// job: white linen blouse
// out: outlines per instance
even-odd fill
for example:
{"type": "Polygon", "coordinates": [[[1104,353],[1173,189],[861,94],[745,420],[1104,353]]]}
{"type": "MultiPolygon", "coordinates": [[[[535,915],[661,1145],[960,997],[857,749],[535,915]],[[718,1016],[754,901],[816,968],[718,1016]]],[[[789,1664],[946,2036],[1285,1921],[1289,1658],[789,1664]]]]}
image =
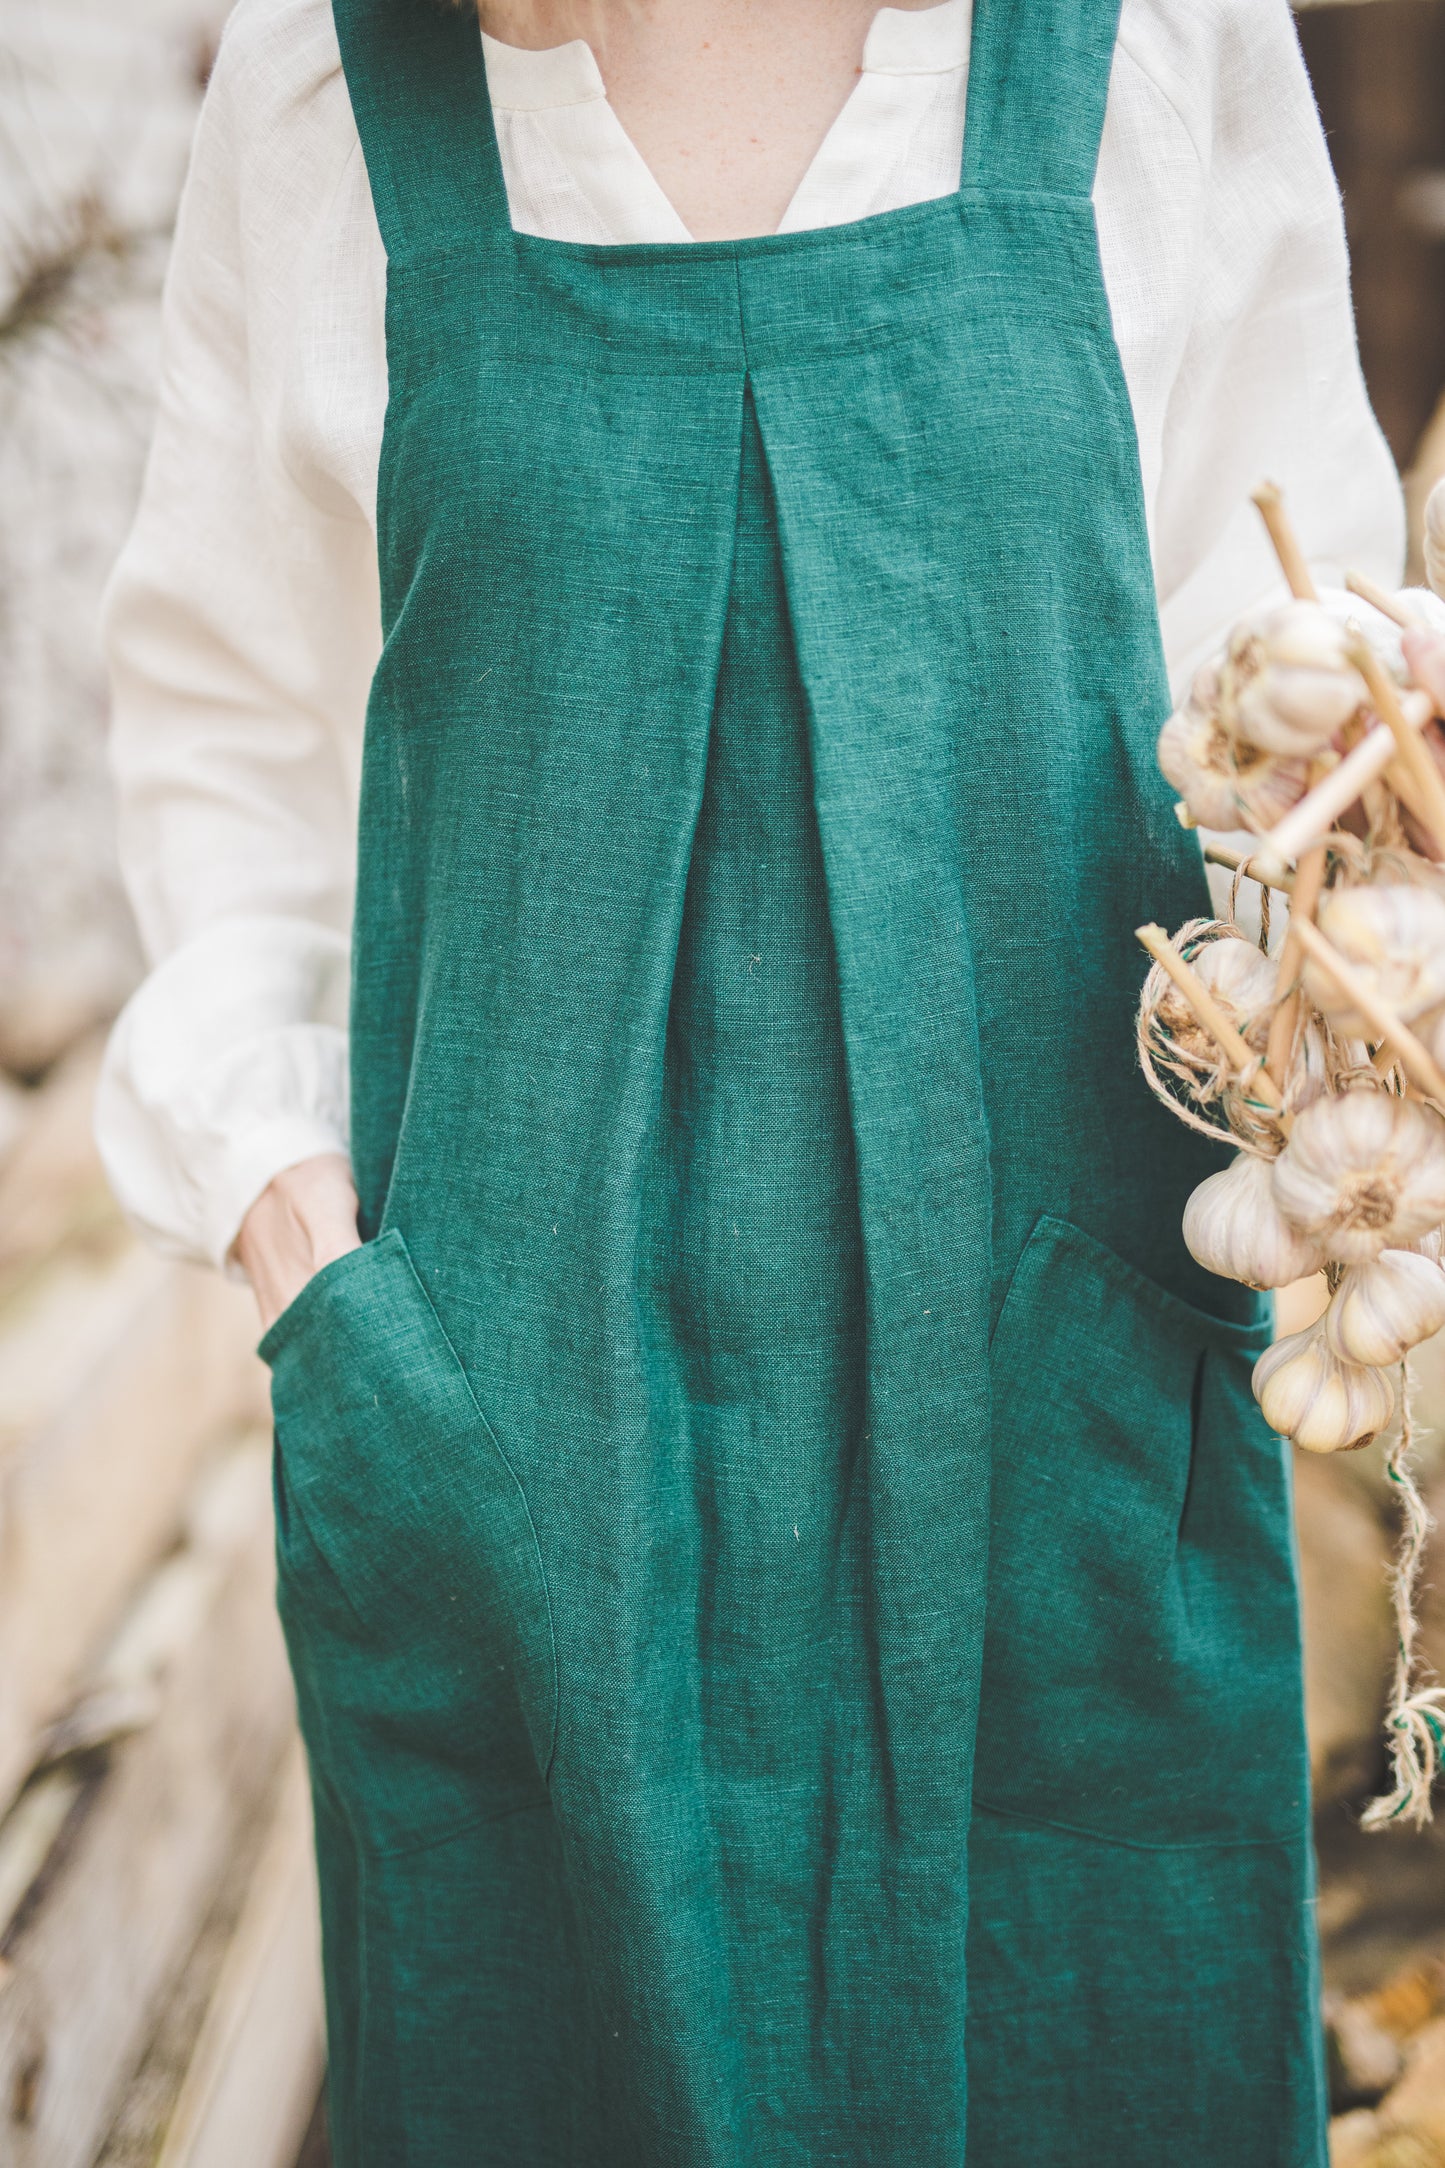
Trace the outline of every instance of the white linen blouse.
{"type": "MultiPolygon", "coordinates": [[[[106,605],[122,864],[152,971],[117,1022],[97,1099],[98,1140],[113,1185],[133,1221],[170,1253],[225,1263],[245,1211],[276,1173],[314,1153],[347,1149],[346,1004],[358,778],[366,698],[380,643],[374,499],[387,390],[383,254],[327,0],[241,0],[225,32],[198,132],[166,293],[160,414],[139,513],[106,605]]],[[[1267,473],[1280,481],[1320,577],[1337,583],[1346,565],[1395,583],[1404,534],[1397,481],[1359,375],[1339,201],[1286,0],[1125,0],[1095,195],[1103,265],[1135,418],[1166,649],[1176,680],[1276,583],[1247,493],[1267,473]]],[[[514,225],[536,236],[599,243],[686,241],[685,229],[615,117],[588,45],[524,52],[486,40],[485,59],[514,225]]],[[[959,184],[972,0],[919,11],[882,10],[872,23],[860,78],[787,211],[783,231],[847,222],[949,193],[959,184]]]]}

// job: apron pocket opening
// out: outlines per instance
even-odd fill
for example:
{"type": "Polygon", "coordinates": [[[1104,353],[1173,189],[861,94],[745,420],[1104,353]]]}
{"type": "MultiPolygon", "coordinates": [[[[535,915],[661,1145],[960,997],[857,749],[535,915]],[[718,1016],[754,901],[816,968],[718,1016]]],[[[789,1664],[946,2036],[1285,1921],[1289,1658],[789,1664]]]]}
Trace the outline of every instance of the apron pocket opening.
{"type": "Polygon", "coordinates": [[[548,1592],[530,1510],[514,1471],[490,1429],[399,1232],[394,1230],[318,1274],[262,1343],[273,1365],[279,1592],[307,1738],[370,1849],[384,1852],[442,1840],[449,1830],[544,1801],[558,1718],[557,1670],[548,1592]]]}
{"type": "Polygon", "coordinates": [[[975,1784],[980,1806],[1127,1841],[1161,1844],[1244,1841],[1297,1830],[1308,1803],[1286,1454],[1254,1405],[1249,1381],[1264,1329],[1217,1319],[1177,1298],[1080,1229],[1048,1216],[1039,1221],[1020,1261],[991,1347],[994,1440],[988,1609],[975,1784]]]}

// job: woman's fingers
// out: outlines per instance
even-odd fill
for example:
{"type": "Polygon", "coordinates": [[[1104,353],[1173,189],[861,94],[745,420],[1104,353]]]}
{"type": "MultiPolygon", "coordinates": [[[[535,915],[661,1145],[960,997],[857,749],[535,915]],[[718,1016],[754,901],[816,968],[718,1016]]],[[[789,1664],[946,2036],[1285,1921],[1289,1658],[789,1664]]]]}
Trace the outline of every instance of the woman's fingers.
{"type": "Polygon", "coordinates": [[[1436,633],[1418,630],[1406,633],[1403,643],[1405,658],[1418,684],[1430,694],[1440,709],[1445,710],[1445,638],[1436,633]]]}
{"type": "Polygon", "coordinates": [[[236,1255],[256,1294],[264,1332],[322,1267],[361,1245],[357,1221],[358,1201],[348,1161],[340,1154],[325,1154],[305,1161],[278,1174],[248,1211],[236,1241],[236,1255]]]}
{"type": "MultiPolygon", "coordinates": [[[[1431,697],[1439,710],[1445,711],[1445,639],[1435,633],[1421,630],[1406,633],[1403,643],[1405,658],[1415,680],[1431,697]]],[[[1427,725],[1422,735],[1436,765],[1445,773],[1445,733],[1438,721],[1427,725]]],[[[1408,840],[1415,849],[1432,853],[1434,846],[1411,817],[1405,815],[1405,827],[1408,840]]]]}

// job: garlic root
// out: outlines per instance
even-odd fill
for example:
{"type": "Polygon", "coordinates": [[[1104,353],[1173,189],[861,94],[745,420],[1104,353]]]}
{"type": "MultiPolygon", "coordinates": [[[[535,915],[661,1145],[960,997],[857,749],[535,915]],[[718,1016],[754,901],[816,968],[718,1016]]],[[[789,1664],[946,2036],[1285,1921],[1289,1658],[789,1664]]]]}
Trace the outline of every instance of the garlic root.
{"type": "Polygon", "coordinates": [[[1347,1264],[1371,1262],[1385,1250],[1403,1248],[1445,1221],[1445,1120],[1422,1104],[1367,1087],[1316,1100],[1297,1115],[1288,1145],[1273,1165],[1274,1197],[1286,1219],[1336,1261],[1347,1264]]]}

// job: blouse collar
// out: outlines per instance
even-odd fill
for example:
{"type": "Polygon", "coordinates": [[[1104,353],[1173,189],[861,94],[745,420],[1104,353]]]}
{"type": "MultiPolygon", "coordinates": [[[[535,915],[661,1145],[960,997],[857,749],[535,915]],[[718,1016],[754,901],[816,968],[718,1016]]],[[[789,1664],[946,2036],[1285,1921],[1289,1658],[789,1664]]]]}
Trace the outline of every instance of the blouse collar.
{"type": "Polygon", "coordinates": [[[865,73],[892,75],[948,73],[968,65],[971,38],[972,0],[943,0],[943,4],[916,11],[885,7],[874,17],[865,45],[863,64],[865,73]]]}
{"type": "Polygon", "coordinates": [[[482,33],[488,87],[493,106],[514,111],[541,111],[583,104],[607,98],[605,84],[590,45],[581,39],[548,49],[524,49],[500,42],[482,33]]]}
{"type": "MultiPolygon", "coordinates": [[[[606,99],[605,83],[589,43],[579,39],[545,50],[524,49],[499,42],[483,33],[488,83],[493,105],[511,111],[546,111],[606,99]]],[[[973,0],[945,0],[940,4],[918,11],[884,7],[873,19],[865,44],[862,69],[865,74],[910,75],[951,72],[968,64],[973,0]]]]}

